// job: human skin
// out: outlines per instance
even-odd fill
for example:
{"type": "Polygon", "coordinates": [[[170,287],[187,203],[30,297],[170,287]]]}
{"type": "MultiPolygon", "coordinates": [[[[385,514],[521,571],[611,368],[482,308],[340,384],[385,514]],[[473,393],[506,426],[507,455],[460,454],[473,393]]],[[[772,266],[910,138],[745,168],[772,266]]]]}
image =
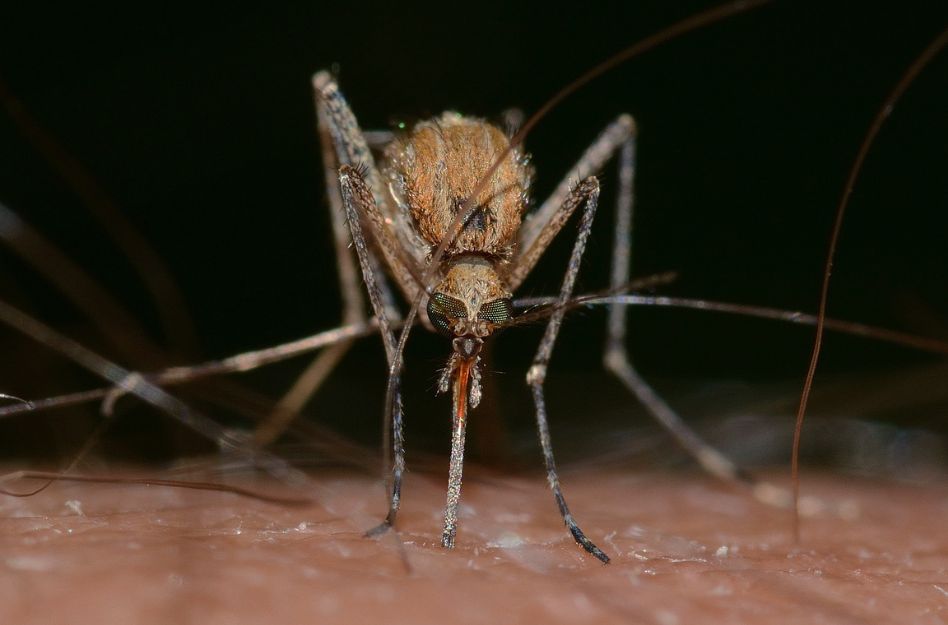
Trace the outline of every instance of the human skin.
{"type": "MultiPolygon", "coordinates": [[[[943,623],[948,621],[948,490],[942,485],[912,486],[824,474],[804,474],[805,492],[832,504],[844,514],[821,512],[803,519],[801,543],[793,544],[789,512],[762,505],[745,492],[692,473],[648,473],[587,468],[563,473],[563,484],[577,520],[613,559],[607,566],[585,554],[566,533],[541,475],[503,476],[472,466],[465,480],[457,547],[447,551],[440,546],[443,475],[415,472],[408,476],[398,530],[376,540],[362,537],[379,519],[385,504],[379,482],[362,475],[327,471],[313,474],[315,503],[304,506],[277,505],[231,494],[145,486],[61,483],[30,499],[0,499],[0,622],[7,623],[520,623],[943,623]]],[[[285,486],[247,477],[241,485],[268,492],[289,492],[285,486]]]]}

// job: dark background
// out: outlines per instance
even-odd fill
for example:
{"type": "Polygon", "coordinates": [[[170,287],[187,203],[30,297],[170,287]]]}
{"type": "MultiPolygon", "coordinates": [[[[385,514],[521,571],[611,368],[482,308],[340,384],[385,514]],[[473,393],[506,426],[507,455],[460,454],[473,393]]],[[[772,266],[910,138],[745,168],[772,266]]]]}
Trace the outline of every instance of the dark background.
{"type": "MultiPolygon", "coordinates": [[[[0,116],[0,199],[118,297],[163,353],[121,354],[19,256],[0,249],[0,297],[124,363],[140,368],[195,362],[294,339],[338,324],[339,302],[308,79],[315,70],[334,67],[363,128],[383,128],[450,109],[494,118],[508,106],[533,111],[567,82],[620,49],[714,3],[640,2],[560,9],[472,4],[421,8],[360,3],[300,4],[244,11],[225,5],[168,9],[71,7],[60,12],[20,7],[0,25],[0,76],[12,101],[63,147],[167,264],[193,322],[193,342],[168,336],[141,280],[89,210],[9,114],[0,116]]],[[[576,94],[541,123],[526,141],[537,168],[536,196],[543,197],[605,124],[621,112],[633,113],[640,127],[634,274],[676,270],[681,278],[662,292],[808,311],[815,311],[829,231],[848,168],[878,106],[909,64],[948,22],[944,2],[912,2],[873,9],[854,3],[784,2],[700,30],[621,66],[576,94]]],[[[948,61],[943,54],[914,83],[884,128],[857,185],[840,244],[830,303],[832,316],[947,339],[948,125],[948,61]]],[[[747,402],[773,401],[785,417],[808,360],[812,331],[778,323],[684,311],[635,309],[630,343],[641,370],[684,408],[711,420],[747,402]]],[[[904,427],[944,428],[944,397],[931,397],[945,376],[927,375],[938,359],[876,342],[830,334],[817,382],[847,390],[814,406],[816,413],[875,418],[904,427]],[[921,371],[897,387],[884,409],[855,400],[892,377],[921,371]]],[[[603,422],[604,432],[585,441],[619,440],[618,428],[646,421],[620,388],[597,371],[604,313],[592,310],[572,315],[556,351],[551,375],[554,430],[578,433],[603,422]]],[[[308,417],[364,443],[377,441],[385,370],[377,338],[362,342],[311,405],[308,417]]],[[[447,403],[431,397],[436,373],[450,349],[442,339],[419,332],[408,353],[409,445],[447,451],[447,403]]],[[[2,331],[1,391],[34,398],[91,387],[98,382],[11,331],[2,331]]],[[[541,331],[528,328],[498,338],[483,419],[529,434],[532,416],[522,378],[541,331]]],[[[23,458],[72,450],[97,419],[94,408],[23,416],[2,424],[5,454],[23,458]]],[[[102,446],[126,457],[161,456],[197,446],[164,418],[130,405],[102,446]]],[[[614,168],[603,171],[604,200],[579,283],[581,291],[601,288],[607,280],[614,168]]],[[[571,242],[562,237],[520,294],[544,294],[557,290],[571,242]]],[[[306,358],[238,378],[264,396],[277,397],[306,358]]],[[[192,399],[234,425],[249,421],[207,396],[240,397],[233,387],[207,388],[192,399]]],[[[505,447],[500,434],[479,443],[482,454],[505,447]]]]}

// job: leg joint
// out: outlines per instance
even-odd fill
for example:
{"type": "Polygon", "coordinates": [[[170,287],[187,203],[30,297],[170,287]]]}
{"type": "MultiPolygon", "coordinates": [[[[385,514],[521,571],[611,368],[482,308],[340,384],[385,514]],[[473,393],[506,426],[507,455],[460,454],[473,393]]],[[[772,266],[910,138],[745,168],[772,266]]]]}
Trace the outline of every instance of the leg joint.
{"type": "Polygon", "coordinates": [[[625,134],[626,139],[633,137],[637,135],[637,125],[632,115],[627,113],[623,113],[618,116],[615,121],[616,126],[622,128],[625,134]]]}
{"type": "Polygon", "coordinates": [[[603,363],[605,368],[609,371],[615,373],[626,370],[630,364],[624,349],[613,345],[607,345],[606,349],[603,355],[603,363]]]}
{"type": "Polygon", "coordinates": [[[534,363],[527,372],[526,379],[527,383],[532,386],[542,385],[545,380],[547,368],[547,363],[534,363]]]}

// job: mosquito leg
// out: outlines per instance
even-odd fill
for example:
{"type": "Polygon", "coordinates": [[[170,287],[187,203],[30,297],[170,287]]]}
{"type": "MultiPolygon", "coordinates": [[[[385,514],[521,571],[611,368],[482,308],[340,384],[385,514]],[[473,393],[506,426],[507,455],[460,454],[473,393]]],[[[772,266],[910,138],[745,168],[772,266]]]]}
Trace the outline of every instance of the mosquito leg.
{"type": "MultiPolygon", "coordinates": [[[[621,115],[604,130],[565,177],[553,193],[524,224],[521,246],[523,250],[514,261],[508,280],[508,287],[515,290],[542,255],[565,221],[557,209],[568,195],[571,181],[590,174],[600,168],[618,151],[620,180],[611,283],[614,288],[628,283],[630,274],[631,236],[636,129],[634,121],[629,115],[621,115]]],[[[785,499],[772,486],[755,484],[753,479],[722,454],[702,440],[641,377],[631,364],[625,345],[627,319],[624,307],[618,303],[610,306],[606,350],[604,357],[605,366],[641,401],[653,416],[709,473],[730,482],[737,481],[754,485],[756,496],[769,503],[783,503],[785,499]]]]}
{"type": "MultiPolygon", "coordinates": [[[[338,166],[361,167],[363,182],[373,198],[373,213],[381,217],[373,219],[373,234],[379,249],[367,248],[367,253],[377,276],[377,283],[384,284],[385,280],[373,251],[381,251],[390,270],[408,300],[413,302],[417,295],[417,285],[413,275],[418,272],[414,268],[426,265],[427,249],[411,245],[412,241],[400,240],[394,232],[391,223],[400,224],[409,217],[390,207],[389,196],[381,175],[376,166],[374,157],[354,115],[330,74],[323,71],[314,75],[313,80],[314,93],[318,109],[322,111],[335,153],[338,166]]],[[[409,231],[405,228],[398,231],[409,231]]]]}
{"type": "MultiPolygon", "coordinates": [[[[324,101],[316,96],[317,132],[320,140],[321,152],[338,274],[343,305],[342,320],[343,325],[365,322],[366,318],[363,297],[357,268],[348,247],[350,235],[346,220],[338,179],[339,159],[330,128],[332,121],[324,101]]],[[[312,397],[352,345],[352,341],[345,341],[326,349],[315,358],[276,405],[269,415],[255,430],[254,439],[257,444],[264,445],[270,444],[280,436],[312,397]]],[[[391,305],[386,307],[388,313],[395,307],[391,305]]],[[[377,269],[377,261],[373,261],[373,269],[377,269]]]]}
{"type": "Polygon", "coordinates": [[[512,262],[506,278],[508,288],[513,292],[523,282],[567,220],[568,215],[564,216],[562,209],[576,182],[594,175],[634,133],[635,129],[634,121],[630,115],[621,115],[605,129],[564,177],[552,194],[540,207],[526,218],[522,226],[517,255],[512,262]]]}
{"type": "Polygon", "coordinates": [[[256,445],[263,446],[270,445],[282,435],[305,406],[315,394],[351,347],[353,341],[347,340],[323,350],[313,359],[305,370],[294,382],[288,391],[283,395],[253,432],[253,439],[256,445]]]}
{"type": "MultiPolygon", "coordinates": [[[[646,408],[656,420],[708,473],[728,482],[739,482],[752,487],[757,498],[772,505],[786,505],[790,495],[789,491],[782,495],[779,487],[764,483],[758,483],[756,479],[702,439],[652,388],[632,365],[626,345],[628,319],[626,307],[616,303],[609,306],[606,344],[603,359],[605,368],[616,376],[620,381],[646,408]]],[[[617,288],[629,282],[632,238],[632,220],[634,200],[635,146],[635,135],[633,131],[623,143],[619,155],[619,184],[610,287],[617,288]]]]}
{"type": "Polygon", "coordinates": [[[530,386],[535,404],[539,437],[544,457],[549,483],[566,526],[576,541],[588,552],[606,564],[610,558],[584,535],[570,512],[561,490],[555,464],[547,418],[543,387],[549,361],[565,312],[564,305],[571,296],[598,203],[599,185],[595,176],[583,181],[569,194],[556,217],[566,219],[580,204],[585,204],[580,223],[579,230],[556,304],[557,308],[549,320],[545,332],[527,376],[527,382],[530,386]]]}
{"type": "MultiPolygon", "coordinates": [[[[382,293],[382,299],[390,319],[394,322],[402,319],[401,313],[396,305],[392,290],[378,261],[370,248],[370,254],[376,271],[380,278],[379,282],[382,293]]],[[[395,139],[395,133],[390,130],[383,130],[376,129],[362,131],[363,138],[367,146],[372,150],[377,152],[381,151],[395,139]]],[[[333,173],[338,170],[337,166],[333,173]]]]}
{"type": "MultiPolygon", "coordinates": [[[[400,503],[401,487],[404,466],[403,413],[400,392],[399,370],[392,368],[397,342],[390,321],[387,316],[381,293],[369,257],[367,241],[363,231],[360,211],[371,219],[377,210],[373,196],[362,175],[352,167],[345,165],[340,168],[339,176],[341,195],[353,241],[359,260],[370,301],[377,318],[390,369],[390,375],[395,377],[395,392],[392,425],[392,441],[393,453],[391,491],[388,513],[383,523],[369,531],[367,535],[373,536],[384,532],[394,524],[400,503]]],[[[377,243],[380,231],[375,231],[377,243]]]]}
{"type": "MultiPolygon", "coordinates": [[[[320,140],[321,152],[341,294],[343,302],[342,323],[346,325],[365,322],[366,318],[358,272],[348,246],[350,238],[339,188],[338,171],[340,165],[363,163],[368,167],[374,167],[374,163],[365,154],[372,155],[368,148],[381,146],[391,141],[393,134],[388,131],[361,132],[346,104],[328,77],[323,77],[322,87],[314,85],[318,135],[320,140]]],[[[257,427],[253,437],[258,446],[270,444],[280,436],[317,391],[351,347],[353,341],[345,341],[327,349],[316,357],[277,403],[265,420],[257,427]]],[[[389,319],[396,320],[401,317],[378,260],[370,250],[369,256],[389,319]]]]}
{"type": "MultiPolygon", "coordinates": [[[[381,176],[375,164],[371,148],[379,148],[392,141],[393,135],[390,131],[371,131],[364,133],[359,126],[354,115],[330,74],[326,72],[319,72],[313,76],[314,98],[327,191],[329,196],[334,238],[347,311],[351,301],[358,299],[361,305],[360,288],[347,250],[348,242],[348,233],[343,220],[344,210],[339,193],[338,171],[342,164],[364,168],[364,177],[375,198],[376,206],[384,206],[385,194],[381,176]],[[340,260],[344,254],[349,261],[340,260]]],[[[392,292],[375,251],[369,247],[367,252],[390,321],[400,319],[401,315],[396,306],[392,292]]],[[[385,249],[384,252],[403,288],[410,272],[398,249],[385,249]]]]}
{"type": "MultiPolygon", "coordinates": [[[[634,394],[653,416],[709,473],[727,481],[744,480],[750,479],[735,464],[700,438],[643,379],[631,364],[626,345],[626,339],[628,319],[626,306],[609,305],[606,345],[604,355],[604,366],[618,378],[628,390],[634,394]]],[[[619,190],[618,194],[610,287],[619,287],[629,281],[630,273],[634,178],[635,168],[635,138],[634,133],[624,142],[619,155],[619,190]]]]}
{"type": "Polygon", "coordinates": [[[244,441],[232,435],[220,425],[138,374],[128,370],[92,351],[80,344],[60,334],[48,326],[0,300],[0,321],[64,356],[89,371],[107,380],[125,392],[134,395],[172,416],[181,423],[224,448],[233,449],[276,477],[295,485],[308,485],[309,481],[302,472],[294,468],[281,458],[264,450],[258,450],[248,446],[244,441]]]}
{"type": "MultiPolygon", "coordinates": [[[[339,160],[336,153],[338,146],[333,143],[331,128],[334,123],[338,125],[339,121],[338,116],[331,116],[325,105],[321,105],[321,94],[317,92],[316,101],[326,185],[329,196],[335,247],[338,259],[345,255],[348,260],[348,266],[352,267],[351,255],[348,253],[349,233],[343,219],[344,211],[339,193],[338,174],[339,167],[344,164],[372,168],[372,164],[357,160],[339,160]]],[[[401,320],[402,316],[396,304],[392,289],[375,251],[369,248],[369,257],[376,274],[382,301],[391,322],[401,320]]],[[[389,130],[372,130],[360,131],[358,127],[344,122],[343,131],[350,135],[361,133],[361,139],[370,150],[380,150],[393,141],[395,134],[389,130]]],[[[344,283],[344,290],[360,295],[359,299],[361,304],[361,286],[357,276],[353,273],[340,274],[340,282],[344,283]]],[[[359,140],[355,137],[350,137],[350,144],[359,140]]],[[[337,92],[330,97],[341,98],[337,92]]],[[[349,311],[347,305],[343,312],[349,311]]]]}

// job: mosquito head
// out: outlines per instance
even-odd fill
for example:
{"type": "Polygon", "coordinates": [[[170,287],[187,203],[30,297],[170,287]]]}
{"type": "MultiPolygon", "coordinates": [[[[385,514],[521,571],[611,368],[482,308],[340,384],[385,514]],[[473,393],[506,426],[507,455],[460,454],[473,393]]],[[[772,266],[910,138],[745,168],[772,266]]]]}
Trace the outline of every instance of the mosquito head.
{"type": "Polygon", "coordinates": [[[500,277],[489,260],[477,257],[469,256],[451,260],[442,280],[429,299],[427,307],[428,318],[432,325],[444,334],[455,337],[453,342],[455,351],[461,357],[467,359],[475,357],[479,351],[485,337],[489,336],[498,327],[505,324],[512,318],[513,312],[511,296],[504,288],[500,277]]]}

